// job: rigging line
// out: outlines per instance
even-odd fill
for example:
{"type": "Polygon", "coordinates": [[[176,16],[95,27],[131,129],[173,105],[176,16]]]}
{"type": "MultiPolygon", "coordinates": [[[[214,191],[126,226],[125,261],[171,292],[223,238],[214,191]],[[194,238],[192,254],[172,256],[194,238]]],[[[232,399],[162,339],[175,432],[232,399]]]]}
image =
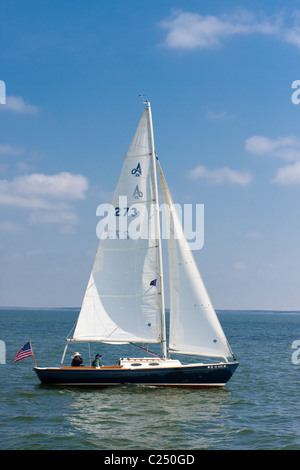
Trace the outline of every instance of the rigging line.
{"type": "Polygon", "coordinates": [[[131,154],[127,153],[125,158],[130,158],[143,157],[152,155],[152,153],[150,152],[146,152],[148,153],[138,154],[131,154]]]}
{"type": "MultiPolygon", "coordinates": [[[[118,252],[125,251],[144,251],[152,249],[156,249],[158,246],[159,245],[150,246],[148,245],[144,247],[140,247],[126,248],[128,247],[122,248],[106,248],[102,250],[107,252],[110,251],[116,251],[114,252],[120,251],[118,252]]],[[[110,239],[113,240],[119,240],[117,239],[110,239]]],[[[124,240],[129,240],[127,239],[121,239],[124,240]]]]}
{"type": "Polygon", "coordinates": [[[134,343],[130,342],[130,344],[147,353],[160,358],[161,357],[160,355],[150,351],[149,350],[137,345],[134,343]]]}
{"type": "MultiPolygon", "coordinates": [[[[152,199],[141,200],[137,200],[135,199],[131,205],[145,204],[146,203],[152,202],[156,202],[156,199],[154,198],[152,199]]],[[[115,200],[114,198],[111,202],[111,204],[112,206],[119,205],[119,199],[115,200]]],[[[133,196],[130,196],[128,193],[128,195],[124,195],[127,199],[127,203],[129,199],[131,201],[133,196]]],[[[128,215],[127,212],[126,215],[128,215]]],[[[131,217],[133,216],[128,216],[131,217]]]]}
{"type": "Polygon", "coordinates": [[[78,317],[77,319],[70,331],[66,337],[67,341],[71,336],[71,335],[74,331],[78,320],[78,317]]]}

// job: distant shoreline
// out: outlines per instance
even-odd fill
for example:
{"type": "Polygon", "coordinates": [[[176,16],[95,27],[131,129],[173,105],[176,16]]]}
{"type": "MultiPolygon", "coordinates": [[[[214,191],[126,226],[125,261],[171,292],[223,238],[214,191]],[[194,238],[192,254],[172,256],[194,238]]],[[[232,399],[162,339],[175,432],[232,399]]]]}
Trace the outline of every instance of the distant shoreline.
{"type": "MultiPolygon", "coordinates": [[[[300,310],[284,310],[280,309],[276,310],[272,309],[215,309],[217,313],[223,313],[221,314],[232,313],[268,313],[291,314],[300,314],[300,310]]],[[[5,306],[0,306],[0,310],[17,310],[48,311],[68,311],[72,312],[76,311],[80,311],[80,307],[27,307],[5,306]]],[[[169,308],[166,308],[167,313],[169,310],[169,308]]]]}

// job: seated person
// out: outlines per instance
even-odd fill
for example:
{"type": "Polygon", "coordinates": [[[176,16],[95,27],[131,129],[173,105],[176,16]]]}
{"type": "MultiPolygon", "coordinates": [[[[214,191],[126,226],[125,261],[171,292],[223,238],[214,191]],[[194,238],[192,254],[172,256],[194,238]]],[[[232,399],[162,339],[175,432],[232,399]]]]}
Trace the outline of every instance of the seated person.
{"type": "Polygon", "coordinates": [[[102,355],[98,354],[97,355],[96,353],[95,358],[92,363],[92,366],[96,367],[100,367],[101,363],[101,359],[102,355]]]}
{"type": "Polygon", "coordinates": [[[79,352],[76,352],[72,358],[71,366],[77,367],[82,365],[83,361],[83,360],[80,355],[79,352]]]}

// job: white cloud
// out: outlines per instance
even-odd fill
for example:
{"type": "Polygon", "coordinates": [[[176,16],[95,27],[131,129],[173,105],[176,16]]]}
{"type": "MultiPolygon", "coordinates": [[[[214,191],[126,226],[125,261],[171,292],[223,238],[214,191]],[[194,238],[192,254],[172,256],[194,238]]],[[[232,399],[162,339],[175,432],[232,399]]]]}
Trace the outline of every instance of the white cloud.
{"type": "Polygon", "coordinates": [[[205,48],[209,48],[219,46],[224,38],[236,35],[258,33],[270,35],[278,32],[278,26],[277,21],[259,21],[250,13],[246,11],[238,11],[234,14],[228,15],[222,15],[219,17],[211,15],[202,16],[197,13],[185,12],[176,10],[171,16],[160,23],[160,26],[167,31],[167,35],[164,44],[168,48],[188,49],[205,48]]]}
{"type": "Polygon", "coordinates": [[[239,10],[230,14],[222,14],[218,16],[212,15],[207,15],[203,16],[197,13],[187,12],[176,10],[167,18],[160,23],[160,27],[167,32],[164,42],[164,46],[168,48],[188,50],[219,47],[224,39],[235,36],[256,34],[269,35],[300,48],[300,12],[296,11],[292,12],[290,17],[281,13],[269,18],[260,19],[249,11],[239,10]]]}
{"type": "Polygon", "coordinates": [[[269,155],[293,161],[299,159],[300,159],[300,140],[293,136],[282,137],[275,139],[271,139],[267,137],[263,136],[254,136],[247,139],[245,143],[245,147],[247,151],[254,153],[258,155],[269,155]]]}
{"type": "Polygon", "coordinates": [[[30,207],[51,208],[56,207],[57,203],[53,201],[78,200],[83,199],[88,188],[88,180],[82,175],[75,175],[65,172],[53,175],[38,174],[38,173],[16,177],[12,181],[0,180],[0,204],[11,205],[22,207],[30,207]]]}
{"type": "Polygon", "coordinates": [[[81,200],[85,198],[85,194],[88,189],[88,180],[82,175],[75,175],[65,172],[53,175],[37,174],[27,175],[16,177],[12,181],[0,180],[0,205],[11,206],[28,209],[32,211],[30,218],[30,222],[36,224],[44,224],[46,223],[59,224],[65,227],[72,226],[77,222],[77,216],[69,201],[81,200]]]}
{"type": "Polygon", "coordinates": [[[30,223],[34,225],[40,225],[49,224],[58,226],[59,232],[63,234],[68,234],[73,232],[75,226],[78,222],[78,216],[71,207],[67,210],[47,211],[35,211],[31,213],[30,219],[30,223]]]}
{"type": "Polygon", "coordinates": [[[23,161],[18,161],[20,162],[16,162],[15,166],[18,172],[25,173],[29,173],[33,171],[35,167],[35,165],[29,164],[28,163],[23,161]]]}
{"type": "Polygon", "coordinates": [[[231,119],[235,117],[234,115],[229,113],[226,111],[216,112],[208,111],[207,114],[207,118],[210,120],[226,120],[231,119]]]}
{"type": "Polygon", "coordinates": [[[47,212],[38,211],[31,214],[30,218],[30,222],[34,224],[51,224],[68,225],[72,225],[78,223],[78,218],[76,214],[70,210],[61,210],[56,212],[51,211],[47,212]]]}
{"type": "Polygon", "coordinates": [[[9,193],[9,185],[3,184],[0,180],[0,205],[31,209],[40,209],[51,210],[64,209],[70,206],[57,202],[49,201],[45,199],[38,197],[34,197],[30,196],[25,197],[17,194],[9,193]]]}
{"type": "Polygon", "coordinates": [[[234,170],[226,167],[213,170],[208,170],[205,166],[201,165],[190,171],[188,175],[190,179],[195,180],[201,178],[205,179],[209,182],[215,184],[228,183],[236,185],[244,186],[248,185],[251,181],[252,177],[251,173],[234,170]]]}
{"type": "Polygon", "coordinates": [[[2,111],[9,111],[21,114],[37,114],[39,113],[39,109],[37,106],[26,103],[22,97],[20,96],[7,96],[6,99],[6,104],[1,106],[0,109],[2,111]]]}
{"type": "Polygon", "coordinates": [[[255,154],[269,156],[279,158],[293,163],[278,169],[276,175],[272,181],[274,183],[285,185],[296,184],[300,184],[300,140],[294,136],[282,137],[275,139],[271,139],[264,136],[254,136],[247,139],[245,143],[246,150],[255,154]]]}
{"type": "Polygon", "coordinates": [[[286,42],[290,43],[300,48],[300,30],[298,27],[294,27],[286,32],[285,38],[286,42]]]}
{"type": "Polygon", "coordinates": [[[2,220],[1,222],[0,220],[0,231],[5,232],[17,232],[21,230],[21,225],[11,221],[2,220]]]}
{"type": "Polygon", "coordinates": [[[251,231],[253,232],[247,232],[243,235],[247,238],[254,239],[258,239],[262,238],[262,234],[261,233],[256,231],[251,231]]]}
{"type": "Polygon", "coordinates": [[[14,156],[19,155],[23,153],[23,149],[18,147],[13,146],[8,144],[0,144],[0,154],[3,155],[10,155],[14,156]]]}
{"type": "Polygon", "coordinates": [[[295,163],[278,169],[275,178],[271,181],[282,185],[300,184],[300,162],[295,162],[295,163]]]}
{"type": "MultiPolygon", "coordinates": [[[[48,175],[35,173],[30,175],[26,175],[14,178],[9,184],[13,192],[25,196],[31,196],[36,195],[44,197],[49,197],[55,199],[71,200],[78,199],[82,199],[85,197],[85,193],[88,188],[88,180],[82,175],[75,175],[65,172],[53,175],[48,175]]],[[[1,180],[0,182],[0,189],[1,187],[1,180]]]]}
{"type": "Polygon", "coordinates": [[[291,28],[287,28],[284,34],[284,37],[286,42],[294,45],[300,48],[300,26],[299,22],[300,18],[300,12],[298,11],[294,11],[293,14],[294,23],[292,27],[291,28]]]}
{"type": "Polygon", "coordinates": [[[244,263],[240,262],[235,262],[237,263],[234,263],[233,267],[237,270],[242,271],[246,269],[246,265],[244,263]]]}

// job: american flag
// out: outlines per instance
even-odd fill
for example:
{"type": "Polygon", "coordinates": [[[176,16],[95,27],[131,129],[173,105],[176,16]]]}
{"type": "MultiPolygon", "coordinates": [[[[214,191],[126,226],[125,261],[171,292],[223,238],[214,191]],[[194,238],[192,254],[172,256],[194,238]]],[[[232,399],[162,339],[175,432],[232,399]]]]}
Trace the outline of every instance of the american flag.
{"type": "Polygon", "coordinates": [[[28,342],[19,350],[15,357],[14,362],[16,362],[25,358],[33,355],[30,342],[28,342]]]}

